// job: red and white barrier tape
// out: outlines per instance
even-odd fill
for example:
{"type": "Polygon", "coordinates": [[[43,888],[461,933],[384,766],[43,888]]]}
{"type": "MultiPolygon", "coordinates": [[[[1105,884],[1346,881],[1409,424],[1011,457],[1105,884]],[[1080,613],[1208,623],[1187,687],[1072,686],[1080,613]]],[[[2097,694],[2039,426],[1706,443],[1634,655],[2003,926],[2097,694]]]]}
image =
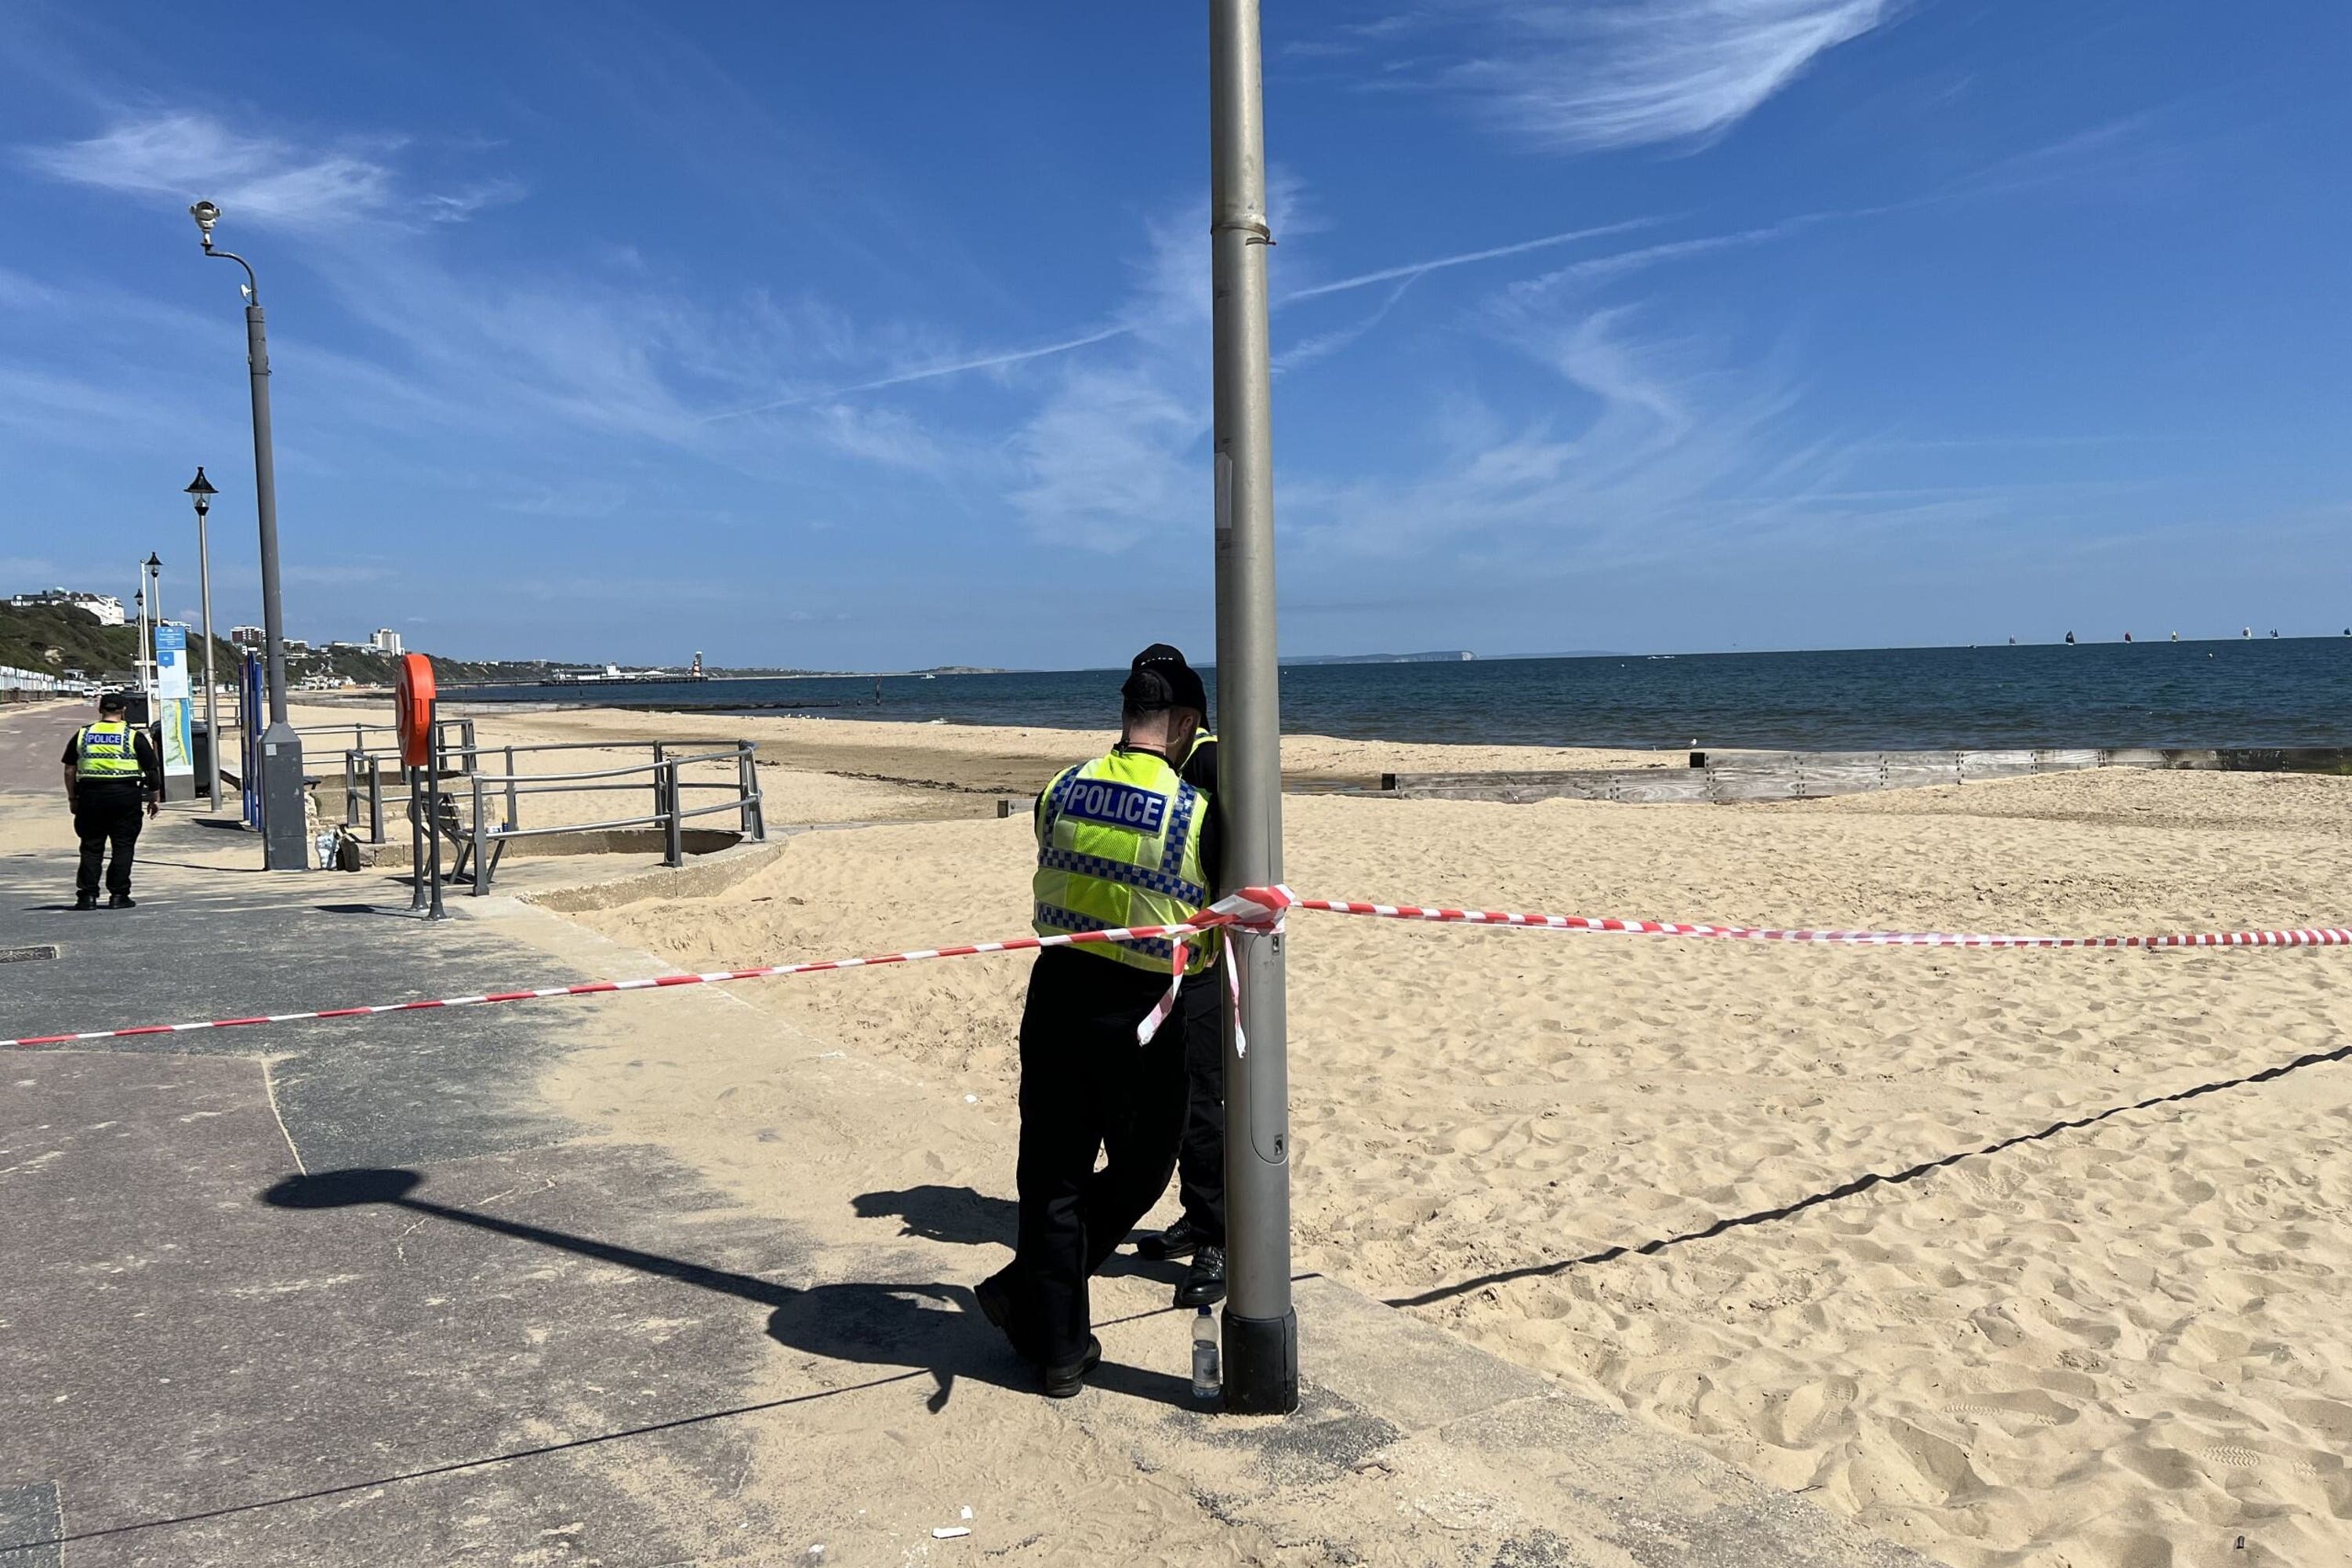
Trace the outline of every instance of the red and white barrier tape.
{"type": "Polygon", "coordinates": [[[679,973],[625,981],[601,981],[396,1003],[1,1039],[0,1047],[47,1046],[119,1038],[518,1002],[668,988],[898,964],[932,959],[1135,940],[1178,939],[1234,922],[1234,914],[1212,910],[1192,924],[1125,928],[1050,936],[1031,935],[998,941],[867,956],[696,973],[679,973]]]}
{"type": "MultiPolygon", "coordinates": [[[[603,981],[386,1004],[0,1039],[0,1047],[52,1046],[108,1039],[677,987],[890,965],[934,959],[1127,941],[1182,939],[1194,934],[1238,930],[1265,934],[1281,931],[1284,913],[1294,909],[1438,923],[1837,945],[1993,948],[2204,948],[2352,946],[2352,928],[2087,937],[1795,930],[1438,908],[1298,898],[1284,887],[1247,889],[1212,906],[1192,922],[1004,940],[868,956],[620,981],[603,981]]],[[[1227,986],[1238,1011],[1239,966],[1227,959],[1227,986]]]]}
{"type": "MultiPolygon", "coordinates": [[[[1423,907],[1290,897],[1287,908],[1428,922],[1832,945],[1951,947],[1995,949],[2150,949],[2352,946],[2352,929],[2334,928],[2138,935],[2071,936],[1785,929],[1423,907]]],[[[1282,897],[1286,889],[1249,889],[1244,898],[1282,897]]]]}

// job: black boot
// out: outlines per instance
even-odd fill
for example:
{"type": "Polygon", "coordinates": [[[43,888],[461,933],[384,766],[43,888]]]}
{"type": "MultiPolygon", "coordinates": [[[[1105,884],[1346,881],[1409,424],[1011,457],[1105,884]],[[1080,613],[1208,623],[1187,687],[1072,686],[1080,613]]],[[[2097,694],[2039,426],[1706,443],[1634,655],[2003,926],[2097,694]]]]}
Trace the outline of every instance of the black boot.
{"type": "Polygon", "coordinates": [[[1066,1366],[1044,1368],[1044,1392],[1050,1398],[1069,1398],[1083,1391],[1086,1376],[1098,1365],[1102,1353],[1098,1339],[1089,1335],[1087,1350],[1079,1361],[1066,1366]]]}
{"type": "Polygon", "coordinates": [[[1226,1296],[1226,1274],[1224,1250],[1220,1247],[1200,1246],[1184,1279],[1175,1292],[1175,1305],[1183,1308],[1196,1308],[1215,1304],[1226,1296]]]}
{"type": "Polygon", "coordinates": [[[111,894],[107,906],[111,909],[131,909],[136,907],[135,900],[127,892],[111,894]]]}
{"type": "Polygon", "coordinates": [[[1192,1255],[1198,1244],[1198,1237],[1188,1216],[1181,1218],[1163,1231],[1144,1233],[1137,1237],[1136,1249],[1139,1256],[1156,1260],[1181,1258],[1192,1255]]]}
{"type": "Polygon", "coordinates": [[[96,895],[88,893],[78,893],[74,906],[76,910],[91,910],[98,908],[96,895]]]}

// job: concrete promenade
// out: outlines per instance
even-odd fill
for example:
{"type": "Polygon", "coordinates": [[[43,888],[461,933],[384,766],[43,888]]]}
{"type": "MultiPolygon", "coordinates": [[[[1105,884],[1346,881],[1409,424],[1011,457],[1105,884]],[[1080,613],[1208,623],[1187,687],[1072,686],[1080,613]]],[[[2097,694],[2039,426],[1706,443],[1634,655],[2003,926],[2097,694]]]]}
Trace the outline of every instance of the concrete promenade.
{"type": "MultiPolygon", "coordinates": [[[[1921,1561],[1672,1440],[1319,1278],[1299,1282],[1307,1406],[1284,1423],[1210,1417],[1189,1408],[1183,1317],[1168,1310],[1167,1275],[1120,1274],[1098,1293],[1108,1361],[1090,1392],[1065,1405],[1039,1400],[969,1297],[1009,1238],[1011,1150],[976,1149],[953,1104],[710,988],[0,1052],[0,1566],[163,1564],[1186,1563],[1886,1566],[1921,1561]],[[716,1032],[766,1031],[795,1116],[775,1136],[805,1151],[805,1187],[747,1196],[661,1148],[614,1141],[554,1084],[580,1058],[657,1068],[716,1032]],[[886,1190],[840,1192],[827,1153],[880,1105],[897,1106],[905,1179],[886,1190]],[[1000,1191],[925,1182],[924,1173],[996,1157],[1000,1191]]],[[[0,949],[57,950],[0,965],[0,1037],[480,991],[488,986],[654,973],[660,966],[509,896],[453,900],[446,923],[410,919],[404,887],[372,875],[265,875],[245,834],[175,807],[142,838],[138,910],[77,914],[57,781],[18,759],[52,757],[73,715],[0,715],[0,949]]]]}

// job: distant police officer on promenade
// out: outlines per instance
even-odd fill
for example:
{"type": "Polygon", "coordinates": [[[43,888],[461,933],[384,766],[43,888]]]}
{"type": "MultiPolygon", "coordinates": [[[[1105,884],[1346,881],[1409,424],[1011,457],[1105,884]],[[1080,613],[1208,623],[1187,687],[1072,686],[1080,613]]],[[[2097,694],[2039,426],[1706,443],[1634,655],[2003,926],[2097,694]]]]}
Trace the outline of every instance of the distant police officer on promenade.
{"type": "MultiPolygon", "coordinates": [[[[1092,1332],[1087,1283],[1168,1186],[1186,1112],[1186,1039],[1196,1028],[1215,1032],[1218,993],[1205,938],[1184,946],[1185,980],[1172,1014],[1139,1046],[1137,1033],[1169,990],[1178,952],[1166,940],[1048,948],[1035,960],[1020,1031],[1019,1236],[1014,1260],[975,1291],[983,1312],[1042,1373],[1048,1395],[1075,1395],[1101,1354],[1092,1332]]],[[[1056,775],[1035,807],[1034,928],[1041,935],[1185,922],[1209,903],[1205,847],[1210,796],[1179,773],[1207,715],[1204,686],[1177,648],[1158,643],[1137,657],[1122,689],[1122,739],[1108,754],[1056,775]]]]}
{"type": "Polygon", "coordinates": [[[126,722],[127,703],[122,694],[109,693],[99,699],[99,721],[82,727],[69,741],[62,757],[66,789],[80,845],[76,909],[95,909],[103,868],[110,908],[134,908],[131,891],[134,847],[142,825],[142,811],[151,817],[159,813],[163,784],[160,760],[147,734],[126,722]],[[110,867],[105,863],[110,844],[112,851],[110,867]]]}

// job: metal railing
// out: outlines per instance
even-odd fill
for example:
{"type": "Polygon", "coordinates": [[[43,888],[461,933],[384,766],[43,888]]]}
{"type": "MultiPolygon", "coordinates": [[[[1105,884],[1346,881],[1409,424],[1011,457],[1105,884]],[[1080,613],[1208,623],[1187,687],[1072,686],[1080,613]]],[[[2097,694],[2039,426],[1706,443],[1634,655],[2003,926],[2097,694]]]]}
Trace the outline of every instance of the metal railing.
{"type": "MultiPolygon", "coordinates": [[[[396,736],[396,726],[356,724],[299,730],[301,735],[353,733],[353,744],[343,751],[344,826],[358,829],[364,802],[368,843],[385,843],[385,807],[405,805],[410,799],[404,789],[409,778],[397,744],[368,745],[364,736],[378,733],[396,736]],[[394,787],[386,791],[385,774],[390,773],[394,787]]],[[[474,720],[453,719],[436,721],[441,756],[459,758],[458,765],[443,767],[444,776],[469,772],[478,751],[474,720]]]]}
{"type": "MultiPolygon", "coordinates": [[[[397,725],[355,722],[297,727],[297,731],[307,742],[312,736],[339,736],[347,733],[352,738],[345,752],[378,752],[397,762],[397,725]],[[366,737],[376,734],[392,738],[372,744],[366,737]]],[[[475,721],[470,719],[451,719],[436,721],[444,750],[471,753],[476,745],[475,721]],[[459,738],[457,745],[450,745],[448,738],[453,732],[459,738]]],[[[351,777],[347,767],[347,784],[351,777]]]]}
{"type": "MultiPolygon", "coordinates": [[[[506,843],[523,838],[654,826],[662,830],[665,866],[684,864],[684,826],[690,818],[729,812],[737,814],[741,837],[758,843],[765,840],[764,806],[756,768],[756,743],[749,741],[579,742],[481,747],[469,737],[465,744],[440,748],[440,778],[463,777],[470,798],[470,821],[457,820],[455,795],[441,791],[442,820],[430,825],[434,849],[446,837],[460,846],[454,878],[473,866],[473,891],[486,894],[506,843]],[[520,803],[524,795],[628,793],[650,788],[652,810],[647,814],[524,826],[520,803]],[[648,746],[652,760],[611,767],[557,773],[520,773],[516,759],[550,752],[627,751],[648,746]],[[731,764],[731,778],[689,778],[686,769],[731,764]],[[731,797],[698,806],[688,805],[689,791],[724,791],[731,797]],[[493,759],[503,763],[502,771],[485,771],[493,759]]],[[[415,827],[426,792],[399,767],[397,751],[355,748],[345,753],[345,825],[357,829],[364,808],[370,842],[383,843],[386,805],[404,806],[415,827]],[[384,775],[389,765],[400,787],[387,793],[384,775]]]]}

